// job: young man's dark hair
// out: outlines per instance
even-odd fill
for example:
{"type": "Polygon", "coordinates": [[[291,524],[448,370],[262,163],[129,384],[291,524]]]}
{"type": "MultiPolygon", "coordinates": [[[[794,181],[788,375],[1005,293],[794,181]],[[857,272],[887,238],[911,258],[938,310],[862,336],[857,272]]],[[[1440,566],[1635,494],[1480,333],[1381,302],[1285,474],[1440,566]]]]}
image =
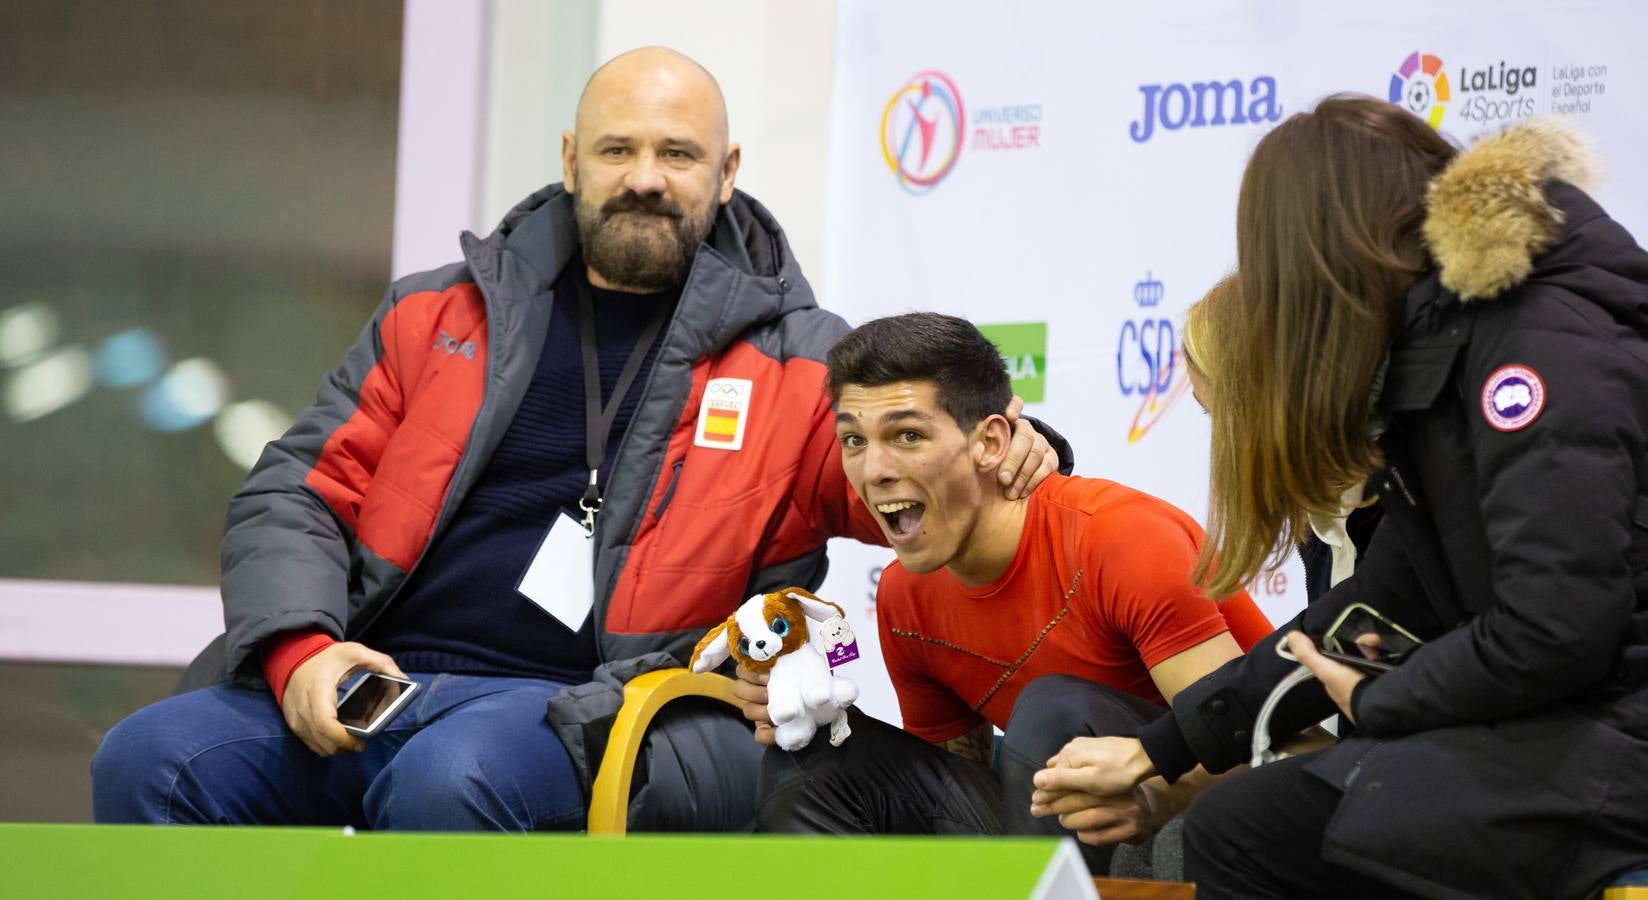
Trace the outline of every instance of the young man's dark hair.
{"type": "Polygon", "coordinates": [[[907,380],[929,380],[937,383],[939,403],[964,432],[988,416],[1003,413],[1011,400],[1011,383],[998,350],[973,324],[962,318],[934,313],[912,313],[873,320],[860,326],[842,339],[827,353],[828,389],[833,400],[839,400],[844,385],[879,386],[907,380]]]}

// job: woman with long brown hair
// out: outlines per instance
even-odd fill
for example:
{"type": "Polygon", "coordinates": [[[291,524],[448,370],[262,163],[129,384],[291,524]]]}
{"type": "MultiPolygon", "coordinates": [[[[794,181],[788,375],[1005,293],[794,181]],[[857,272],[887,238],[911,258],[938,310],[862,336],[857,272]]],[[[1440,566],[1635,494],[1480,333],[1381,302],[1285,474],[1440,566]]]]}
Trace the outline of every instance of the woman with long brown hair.
{"type": "MultiPolygon", "coordinates": [[[[1332,510],[1306,510],[1308,526],[1297,546],[1304,577],[1307,604],[1316,601],[1353,571],[1356,559],[1365,552],[1382,512],[1367,489],[1364,477],[1340,489],[1339,498],[1332,510]]],[[[1215,352],[1230,339],[1222,330],[1215,310],[1237,301],[1224,299],[1237,289],[1237,275],[1226,275],[1187,310],[1182,340],[1183,359],[1195,401],[1206,411],[1211,412],[1213,384],[1211,371],[1215,352]]],[[[1212,557],[1205,556],[1199,578],[1205,581],[1212,557]]]]}
{"type": "Polygon", "coordinates": [[[1356,723],[1356,735],[1325,750],[1282,760],[1224,780],[1195,800],[1186,823],[1186,871],[1204,897],[1391,896],[1589,897],[1618,873],[1648,864],[1648,254],[1583,191],[1585,157],[1574,136],[1544,123],[1511,127],[1460,153],[1415,116],[1373,98],[1333,97],[1279,125],[1258,144],[1243,177],[1238,210],[1238,284],[1216,311],[1222,341],[1211,359],[1213,451],[1209,533],[1199,575],[1215,596],[1244,583],[1308,533],[1309,514],[1337,509],[1343,488],[1370,474],[1385,516],[1356,572],[1273,636],[1179,696],[1172,713],[1131,739],[1074,741],[1037,780],[1042,789],[1121,797],[1146,776],[1228,770],[1251,757],[1256,716],[1276,685],[1303,663],[1317,676],[1275,706],[1270,733],[1277,738],[1337,712],[1356,723]],[[1381,655],[1403,643],[1407,652],[1376,676],[1323,654],[1381,655]],[[1358,641],[1337,627],[1355,621],[1358,641]]]}

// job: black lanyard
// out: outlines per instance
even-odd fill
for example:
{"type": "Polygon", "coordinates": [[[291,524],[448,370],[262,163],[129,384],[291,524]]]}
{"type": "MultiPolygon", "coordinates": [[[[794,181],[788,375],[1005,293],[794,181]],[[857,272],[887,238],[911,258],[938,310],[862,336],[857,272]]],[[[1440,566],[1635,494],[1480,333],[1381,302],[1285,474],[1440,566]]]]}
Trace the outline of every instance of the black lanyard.
{"type": "Polygon", "coordinates": [[[594,308],[589,286],[580,278],[578,285],[581,348],[586,406],[586,461],[589,471],[588,483],[578,506],[585,514],[582,523],[588,534],[593,534],[595,516],[602,504],[602,494],[599,482],[599,468],[603,460],[609,434],[619,408],[665,320],[670,305],[660,299],[622,369],[607,404],[601,403],[601,382],[598,361],[594,308]]]}

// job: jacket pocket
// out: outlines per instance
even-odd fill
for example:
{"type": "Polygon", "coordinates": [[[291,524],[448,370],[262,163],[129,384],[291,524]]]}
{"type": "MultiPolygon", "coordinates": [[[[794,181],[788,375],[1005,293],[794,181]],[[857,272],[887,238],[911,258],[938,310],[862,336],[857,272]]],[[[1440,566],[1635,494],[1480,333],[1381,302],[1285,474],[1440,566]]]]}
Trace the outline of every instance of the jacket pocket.
{"type": "Polygon", "coordinates": [[[684,460],[678,460],[673,465],[669,482],[653,513],[655,520],[661,518],[670,504],[677,487],[684,464],[684,460]]]}
{"type": "Polygon", "coordinates": [[[1449,381],[1460,345],[1444,345],[1403,348],[1392,353],[1379,406],[1386,414],[1426,410],[1433,405],[1449,381]]]}

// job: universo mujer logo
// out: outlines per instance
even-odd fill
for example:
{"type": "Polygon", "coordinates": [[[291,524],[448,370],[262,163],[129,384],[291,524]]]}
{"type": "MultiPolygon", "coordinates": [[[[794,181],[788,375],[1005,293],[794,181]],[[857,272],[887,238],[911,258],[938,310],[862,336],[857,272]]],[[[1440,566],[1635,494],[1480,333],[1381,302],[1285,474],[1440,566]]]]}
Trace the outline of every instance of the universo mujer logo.
{"type": "Polygon", "coordinates": [[[895,92],[884,109],[881,121],[881,147],[886,163],[906,190],[918,194],[928,192],[953,169],[962,149],[966,115],[960,92],[949,77],[937,70],[926,70],[917,74],[895,92]]]}
{"type": "Polygon", "coordinates": [[[914,195],[926,194],[953,171],[964,148],[971,154],[1040,150],[1043,141],[1044,111],[1041,103],[1035,99],[975,106],[969,115],[954,80],[940,71],[928,70],[917,74],[896,90],[883,110],[880,127],[880,144],[885,163],[903,188],[914,195]]]}

